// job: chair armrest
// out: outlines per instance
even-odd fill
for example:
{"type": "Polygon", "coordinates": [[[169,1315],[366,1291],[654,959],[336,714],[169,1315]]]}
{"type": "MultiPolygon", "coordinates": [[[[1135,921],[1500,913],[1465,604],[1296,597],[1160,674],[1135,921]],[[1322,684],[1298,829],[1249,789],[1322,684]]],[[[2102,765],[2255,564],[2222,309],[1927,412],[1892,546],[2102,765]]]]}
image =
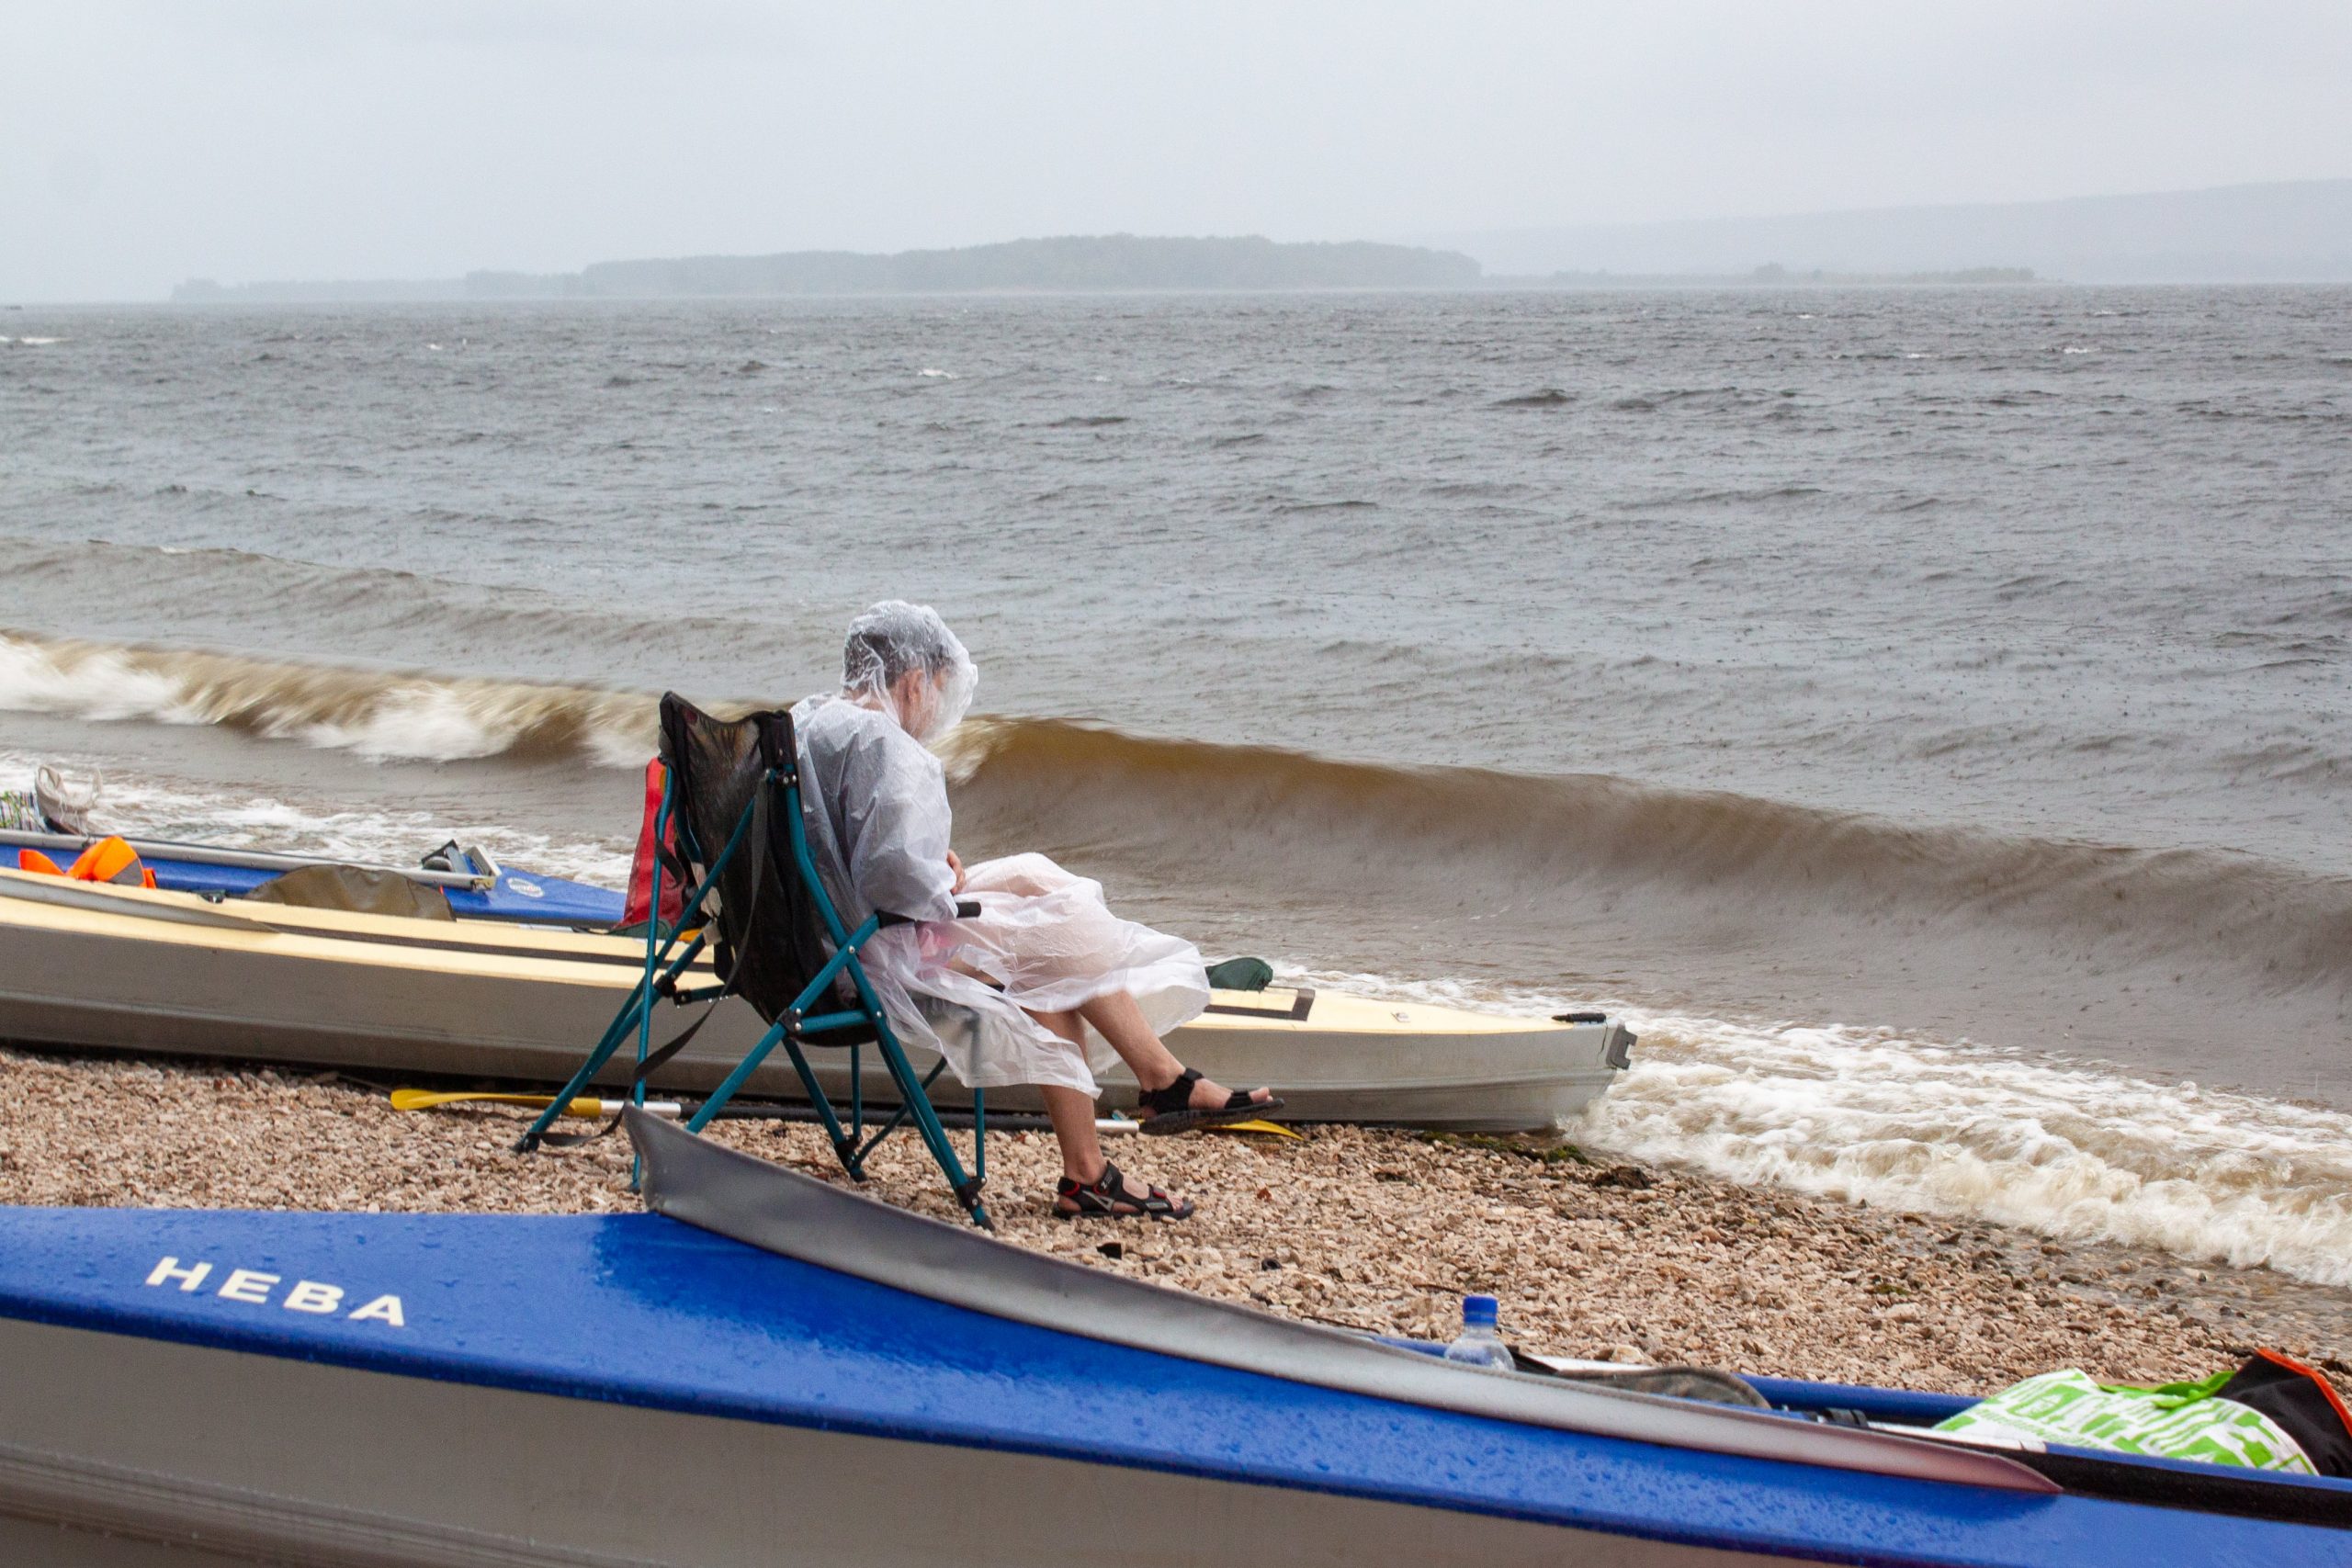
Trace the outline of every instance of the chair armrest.
{"type": "MultiPolygon", "coordinates": [[[[888,912],[879,912],[876,917],[877,928],[884,929],[919,922],[913,918],[888,912]]],[[[977,900],[964,899],[956,902],[955,919],[977,918],[981,912],[981,907],[977,900]]]]}

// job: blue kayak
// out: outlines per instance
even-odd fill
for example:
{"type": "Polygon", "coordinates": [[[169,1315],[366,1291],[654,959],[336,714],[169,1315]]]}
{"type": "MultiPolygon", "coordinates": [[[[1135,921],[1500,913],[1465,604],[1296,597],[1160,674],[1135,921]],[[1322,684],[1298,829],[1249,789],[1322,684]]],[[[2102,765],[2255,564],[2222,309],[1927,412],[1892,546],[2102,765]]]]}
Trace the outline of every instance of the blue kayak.
{"type": "MultiPolygon", "coordinates": [[[[500,867],[495,874],[468,884],[441,886],[453,914],[464,918],[573,927],[608,928],[621,922],[626,899],[620,892],[559,877],[500,867]]],[[[141,859],[162,889],[238,897],[278,875],[282,871],[175,859],[165,850],[141,859]]]]}
{"type": "Polygon", "coordinates": [[[1889,1564],[2352,1563],[2352,1483],[2225,1476],[2218,1492],[2175,1466],[2085,1457],[2064,1483],[2004,1453],[1806,1418],[1830,1405],[1916,1421],[1951,1404],[1939,1396],[1772,1382],[1773,1410],[1742,1409],[1480,1370],[1082,1269],[880,1205],[639,1119],[652,1213],[593,1218],[0,1208],[0,1560],[137,1563],[238,1556],[478,1563],[997,1562],[1705,1563],[1794,1559],[1889,1564]]]}
{"type": "MultiPolygon", "coordinates": [[[[622,921],[627,899],[621,892],[577,881],[504,867],[479,849],[458,852],[461,863],[454,869],[416,866],[368,866],[440,889],[457,918],[605,930],[622,921]]],[[[127,840],[161,889],[222,897],[242,897],[289,870],[347,863],[327,857],[252,851],[129,836],[127,840]]],[[[39,850],[62,865],[95,840],[91,835],[0,829],[0,853],[18,848],[39,850]]],[[[4,864],[15,865],[14,852],[8,852],[4,864]]]]}

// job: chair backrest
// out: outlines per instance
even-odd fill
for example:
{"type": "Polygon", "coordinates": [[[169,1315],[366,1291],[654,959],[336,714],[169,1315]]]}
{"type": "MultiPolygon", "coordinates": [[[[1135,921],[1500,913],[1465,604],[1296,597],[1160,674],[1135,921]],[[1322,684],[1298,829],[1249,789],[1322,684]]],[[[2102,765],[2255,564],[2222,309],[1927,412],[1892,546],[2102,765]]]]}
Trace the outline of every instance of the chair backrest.
{"type": "Polygon", "coordinates": [[[796,796],[786,785],[797,778],[797,743],[789,712],[763,710],[729,721],[705,714],[673,693],[661,702],[661,756],[669,772],[677,850],[691,876],[688,891],[708,877],[748,811],[742,840],[721,870],[701,908],[715,934],[713,946],[718,976],[770,1022],[797,998],[830,956],[824,922],[793,852],[790,817],[796,796]]]}

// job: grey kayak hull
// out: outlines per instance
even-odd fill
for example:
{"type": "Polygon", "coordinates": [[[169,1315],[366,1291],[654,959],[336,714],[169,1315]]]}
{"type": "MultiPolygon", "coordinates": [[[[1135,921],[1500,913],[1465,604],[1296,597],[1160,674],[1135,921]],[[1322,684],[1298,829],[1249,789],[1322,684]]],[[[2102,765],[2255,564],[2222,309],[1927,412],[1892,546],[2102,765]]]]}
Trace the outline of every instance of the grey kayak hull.
{"type": "Polygon", "coordinates": [[[938,1568],[942,1564],[1396,1563],[1432,1568],[1571,1562],[1622,1568],[1690,1568],[1764,1560],[1741,1553],[1375,1500],[1142,1470],[1104,1471],[1063,1458],[914,1442],[544,1394],[0,1319],[0,1559],[20,1568],[142,1568],[272,1561],[388,1568],[492,1568],[656,1563],[713,1568],[786,1563],[868,1568],[938,1568]]]}

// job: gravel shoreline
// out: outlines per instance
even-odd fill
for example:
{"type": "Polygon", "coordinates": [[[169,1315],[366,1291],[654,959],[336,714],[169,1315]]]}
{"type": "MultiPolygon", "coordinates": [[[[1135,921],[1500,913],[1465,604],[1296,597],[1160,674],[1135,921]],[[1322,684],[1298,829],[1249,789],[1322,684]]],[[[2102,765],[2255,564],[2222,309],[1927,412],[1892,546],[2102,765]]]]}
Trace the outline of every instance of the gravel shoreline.
{"type": "MultiPolygon", "coordinates": [[[[1048,1211],[1058,1159],[1045,1134],[994,1134],[989,1146],[989,1203],[1006,1240],[1131,1275],[1331,1324],[1430,1337],[1451,1337],[1463,1292],[1499,1296],[1506,1337],[1530,1351],[1982,1393],[2039,1371],[2073,1365],[2108,1381],[2156,1382],[2203,1375],[2266,1345],[2319,1365],[2352,1390],[2352,1293],[2301,1284],[2264,1271],[2202,1269],[2160,1254],[2070,1247],[1987,1224],[1892,1213],[1578,1154],[1543,1140],[1446,1138],[1345,1127],[1313,1127],[1299,1140],[1228,1135],[1111,1140],[1111,1156],[1134,1176],[1194,1197],[1201,1213],[1186,1224],[1055,1221],[1048,1211]]],[[[631,1211],[626,1140],[525,1156],[509,1152],[526,1112],[492,1106],[395,1113],[381,1094],[334,1074],[0,1048],[0,1201],[19,1204],[558,1213],[631,1211]]],[[[876,1159],[871,1194],[946,1218],[955,1212],[917,1143],[897,1137],[876,1159]]],[[[714,1129],[725,1143],[838,1180],[830,1150],[811,1126],[743,1122],[714,1129]]]]}

